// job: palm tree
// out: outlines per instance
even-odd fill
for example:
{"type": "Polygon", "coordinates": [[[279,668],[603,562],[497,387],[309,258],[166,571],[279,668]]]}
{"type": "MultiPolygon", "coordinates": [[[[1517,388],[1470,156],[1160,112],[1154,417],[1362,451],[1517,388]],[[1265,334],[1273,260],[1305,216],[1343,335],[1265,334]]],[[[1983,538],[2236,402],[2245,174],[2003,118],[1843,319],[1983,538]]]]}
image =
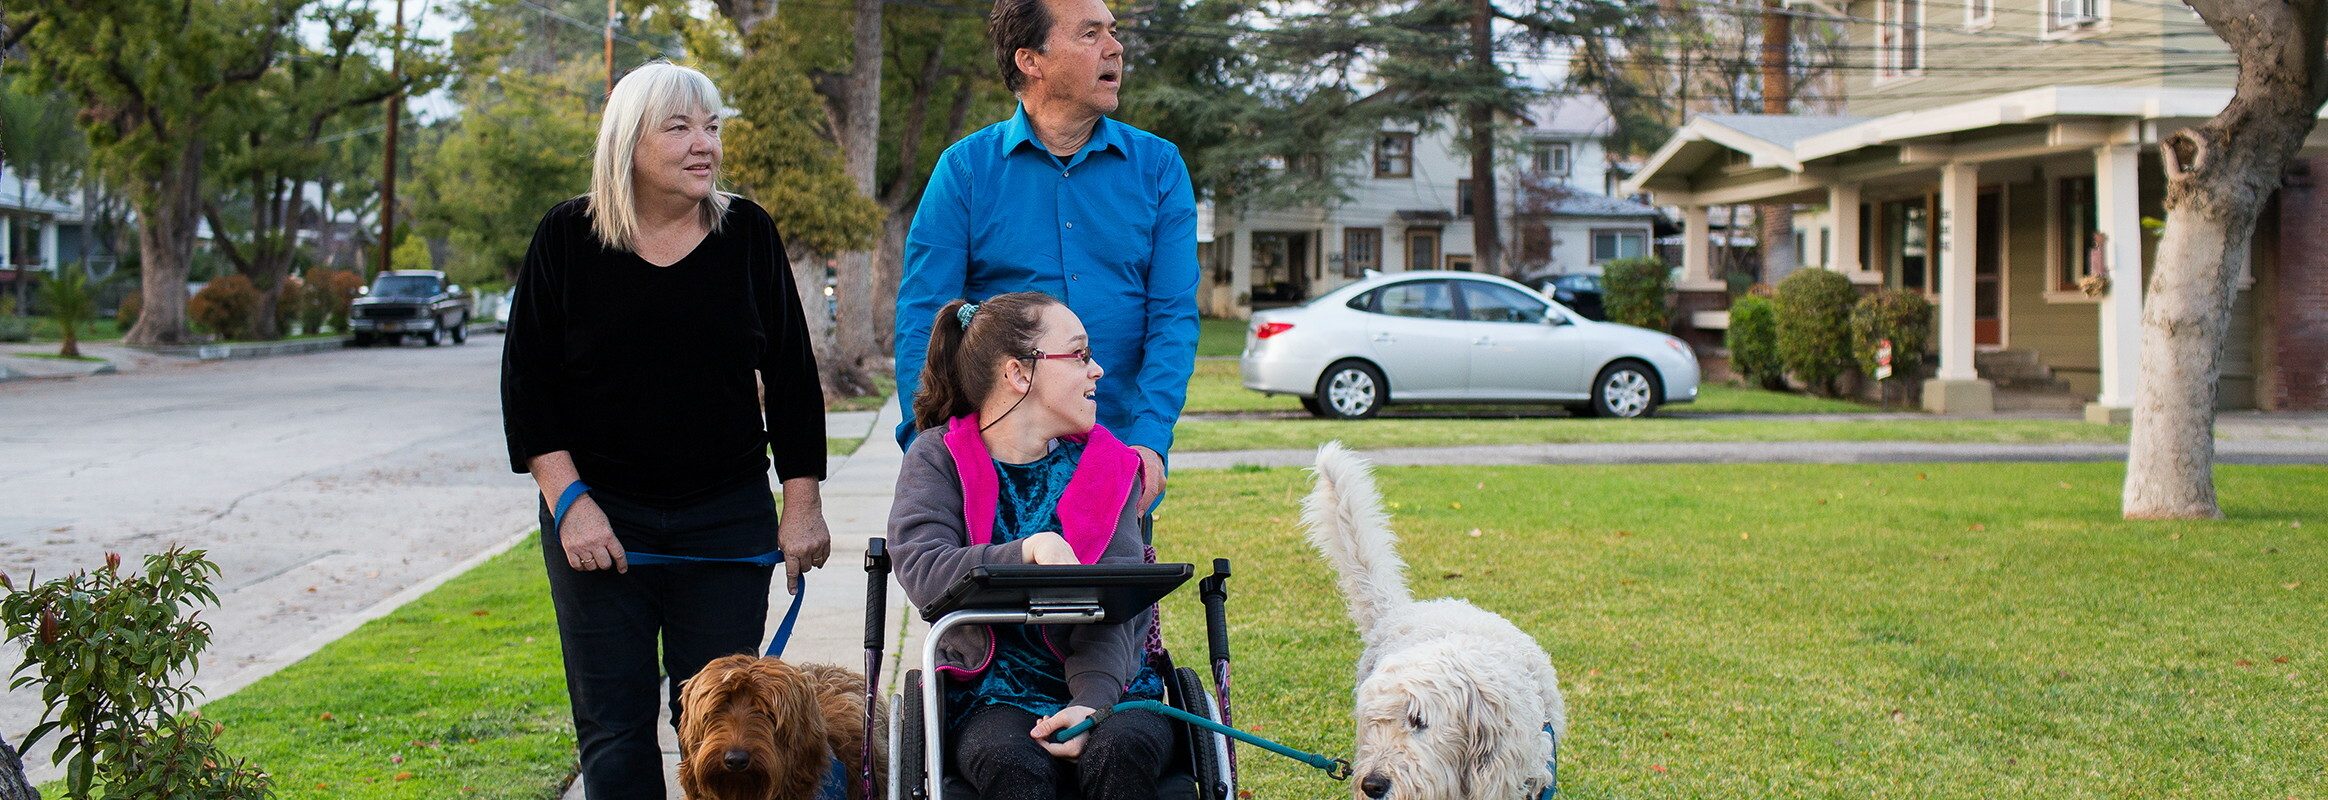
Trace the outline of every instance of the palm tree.
{"type": "Polygon", "coordinates": [[[77,340],[79,327],[95,317],[95,306],[90,283],[84,269],[78,266],[60,266],[56,276],[44,280],[39,287],[40,299],[49,316],[61,328],[63,339],[60,357],[77,359],[81,357],[77,340]]]}

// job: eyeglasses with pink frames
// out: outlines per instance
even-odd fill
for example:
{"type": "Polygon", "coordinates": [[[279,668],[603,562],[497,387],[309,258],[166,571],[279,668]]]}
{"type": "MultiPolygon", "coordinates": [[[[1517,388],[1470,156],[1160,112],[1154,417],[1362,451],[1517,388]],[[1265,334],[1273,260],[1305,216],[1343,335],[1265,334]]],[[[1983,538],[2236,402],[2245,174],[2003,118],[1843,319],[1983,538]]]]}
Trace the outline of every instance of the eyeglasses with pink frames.
{"type": "Polygon", "coordinates": [[[1045,353],[1039,350],[1034,351],[1030,354],[1020,357],[1029,360],[1072,360],[1083,366],[1088,366],[1092,359],[1092,351],[1087,347],[1064,353],[1045,353]]]}

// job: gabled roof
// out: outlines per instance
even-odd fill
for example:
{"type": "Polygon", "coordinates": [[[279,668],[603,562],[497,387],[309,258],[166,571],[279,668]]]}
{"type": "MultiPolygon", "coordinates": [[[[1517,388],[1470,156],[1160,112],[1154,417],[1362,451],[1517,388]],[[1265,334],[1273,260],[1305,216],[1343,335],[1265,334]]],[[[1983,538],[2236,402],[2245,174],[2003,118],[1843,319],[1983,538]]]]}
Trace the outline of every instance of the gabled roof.
{"type": "Polygon", "coordinates": [[[70,217],[75,212],[74,205],[46,194],[11,172],[0,170],[0,209],[25,211],[70,217]]]}
{"type": "Polygon", "coordinates": [[[1797,144],[1807,139],[1866,123],[1869,118],[1840,115],[1709,115],[1696,116],[1674,133],[1667,143],[1651,156],[1637,175],[1649,176],[1673,170],[1691,171],[1725,150],[1746,153],[1755,167],[1777,167],[1800,173],[1803,164],[1795,151],[1797,144]]]}

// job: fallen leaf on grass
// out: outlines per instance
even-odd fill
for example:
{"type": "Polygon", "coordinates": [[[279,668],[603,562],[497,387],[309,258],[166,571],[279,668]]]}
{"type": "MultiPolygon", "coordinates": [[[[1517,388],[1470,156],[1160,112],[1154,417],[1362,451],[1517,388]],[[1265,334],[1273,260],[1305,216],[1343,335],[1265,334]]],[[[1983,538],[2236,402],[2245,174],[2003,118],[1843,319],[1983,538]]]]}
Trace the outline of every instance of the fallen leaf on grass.
{"type": "Polygon", "coordinates": [[[1483,536],[1483,529],[1475,528],[1469,531],[1468,535],[1473,538],[1478,538],[1483,536]]]}
{"type": "Polygon", "coordinates": [[[2235,666],[2242,668],[2250,668],[2254,665],[2251,660],[2242,658],[2235,661],[2235,666]]]}
{"type": "Polygon", "coordinates": [[[1927,474],[1923,472],[1919,472],[1917,475],[1917,480],[1921,481],[1928,480],[1927,474]]]}
{"type": "Polygon", "coordinates": [[[470,612],[473,616],[481,617],[490,615],[489,609],[477,609],[470,612]]]}
{"type": "Polygon", "coordinates": [[[1454,501],[1449,503],[1449,507],[1453,510],[1461,510],[1463,506],[1459,501],[1454,501]]]}
{"type": "Polygon", "coordinates": [[[1906,716],[1903,710],[1895,708],[1891,710],[1889,715],[1892,722],[1897,723],[1904,723],[1906,720],[1906,716]]]}
{"type": "Polygon", "coordinates": [[[330,712],[322,712],[317,719],[328,722],[336,719],[335,715],[330,712]]]}
{"type": "Polygon", "coordinates": [[[401,765],[405,759],[398,753],[397,755],[391,755],[391,759],[392,764],[401,765]]]}
{"type": "Polygon", "coordinates": [[[1650,768],[1652,772],[1659,774],[1664,774],[1668,772],[1668,770],[1663,764],[1652,764],[1650,768]]]}
{"type": "Polygon", "coordinates": [[[1748,540],[1749,536],[1748,532],[1741,531],[1738,537],[1742,540],[1748,540]]]}
{"type": "Polygon", "coordinates": [[[400,782],[409,780],[413,778],[414,774],[408,771],[396,773],[393,779],[400,782]]]}
{"type": "Polygon", "coordinates": [[[1970,526],[1969,530],[1972,532],[1981,532],[1985,531],[1985,524],[1975,523],[1970,526]]]}
{"type": "Polygon", "coordinates": [[[2274,657],[2273,662],[2277,664],[2286,664],[2290,662],[2290,657],[2285,656],[2274,657]]]}
{"type": "Polygon", "coordinates": [[[2064,489],[2071,489],[2074,487],[2068,482],[2064,481],[2057,484],[2059,488],[2064,489]]]}
{"type": "Polygon", "coordinates": [[[1451,580],[1463,578],[1462,572],[1448,572],[1442,575],[1443,580],[1451,580]]]}

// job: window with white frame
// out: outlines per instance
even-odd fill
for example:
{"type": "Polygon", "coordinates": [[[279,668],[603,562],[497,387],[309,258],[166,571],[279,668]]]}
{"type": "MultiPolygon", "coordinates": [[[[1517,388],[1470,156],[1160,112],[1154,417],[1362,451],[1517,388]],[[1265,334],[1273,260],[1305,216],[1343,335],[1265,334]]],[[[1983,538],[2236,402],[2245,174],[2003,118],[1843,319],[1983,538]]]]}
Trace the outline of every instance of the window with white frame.
{"type": "Polygon", "coordinates": [[[1876,27],[1877,81],[1898,79],[1922,74],[1924,66],[1924,0],[1878,0],[1878,15],[1876,27]]]}
{"type": "Polygon", "coordinates": [[[2107,12],[2105,0],[2042,0],[2045,4],[2043,18],[2043,33],[2050,37],[2070,36],[2099,26],[2106,20],[2107,12]]]}
{"type": "Polygon", "coordinates": [[[1411,177],[1413,173],[1412,161],[1414,134],[1406,132],[1382,132],[1377,135],[1374,151],[1374,178],[1402,178],[1411,177]]]}
{"type": "Polygon", "coordinates": [[[1621,259],[1642,257],[1646,251],[1647,233],[1637,229],[1627,229],[1609,230],[1603,229],[1592,231],[1592,263],[1598,264],[1621,259]]]}
{"type": "Polygon", "coordinates": [[[1994,24],[1996,10],[1995,6],[1996,0],[1966,0],[1966,19],[1965,24],[1968,29],[1984,29],[1994,24]]]}
{"type": "Polygon", "coordinates": [[[1554,176],[1565,176],[1570,174],[1570,160],[1571,148],[1568,142],[1538,142],[1533,150],[1531,163],[1532,171],[1538,174],[1554,176]]]}

